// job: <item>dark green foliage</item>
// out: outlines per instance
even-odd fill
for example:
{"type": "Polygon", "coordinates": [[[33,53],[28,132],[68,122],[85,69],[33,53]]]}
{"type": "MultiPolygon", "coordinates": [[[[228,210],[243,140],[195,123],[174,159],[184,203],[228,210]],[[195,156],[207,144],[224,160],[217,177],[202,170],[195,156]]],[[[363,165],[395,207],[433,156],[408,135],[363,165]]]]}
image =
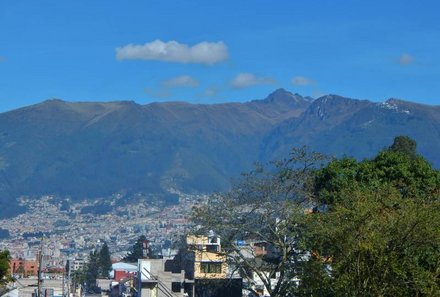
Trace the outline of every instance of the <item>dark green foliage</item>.
{"type": "Polygon", "coordinates": [[[8,275],[9,264],[10,256],[9,251],[5,250],[0,252],[0,286],[9,281],[10,279],[8,275]]]}
{"type": "MultiPolygon", "coordinates": [[[[202,226],[201,232],[212,229],[219,234],[232,263],[238,268],[244,278],[249,277],[249,270],[258,273],[280,273],[280,288],[270,289],[271,282],[264,283],[273,296],[312,296],[325,297],[348,296],[440,296],[440,171],[434,169],[423,157],[396,149],[386,149],[373,158],[360,161],[347,157],[333,160],[321,168],[297,166],[290,167],[288,163],[281,162],[274,172],[267,175],[262,167],[245,176],[245,180],[229,193],[214,196],[208,205],[194,209],[194,222],[202,226]],[[257,240],[268,243],[274,252],[270,258],[263,257],[257,261],[246,259],[234,245],[237,239],[257,240]],[[301,279],[299,286],[295,286],[291,280],[294,275],[301,279]],[[307,252],[311,254],[309,258],[301,258],[307,252]],[[302,211],[313,206],[313,211],[302,211]]],[[[296,161],[306,159],[307,154],[300,154],[296,161]]],[[[308,160],[302,164],[312,164],[308,160]]]]}
{"type": "Polygon", "coordinates": [[[305,246],[316,254],[318,259],[330,259],[329,264],[321,264],[322,271],[330,264],[332,279],[317,283],[314,279],[310,284],[308,277],[304,278],[302,286],[306,288],[318,284],[327,290],[335,293],[331,296],[437,296],[440,292],[439,272],[440,266],[440,201],[423,201],[404,196],[392,186],[384,184],[374,190],[357,185],[349,186],[338,193],[339,198],[333,205],[329,212],[312,214],[306,217],[307,231],[305,238],[305,246]]]}
{"type": "Polygon", "coordinates": [[[108,278],[108,274],[112,268],[112,264],[108,247],[105,242],[99,251],[91,251],[89,255],[89,261],[87,265],[84,273],[79,273],[77,277],[80,279],[85,279],[86,285],[87,283],[88,288],[93,289],[96,285],[96,278],[108,278]]]}
{"type": "MultiPolygon", "coordinates": [[[[325,278],[320,282],[306,275],[300,289],[304,290],[317,285],[326,292],[323,296],[328,296],[328,292],[332,292],[331,296],[440,296],[440,171],[434,170],[426,160],[420,156],[412,154],[413,150],[389,149],[381,152],[373,159],[360,162],[347,158],[332,161],[328,165],[315,173],[317,202],[328,204],[328,211],[305,216],[306,235],[303,239],[304,248],[313,251],[315,255],[311,262],[326,259],[330,262],[321,264],[321,275],[329,264],[331,268],[331,280],[325,278]]],[[[405,138],[412,148],[416,148],[413,142],[405,138]]]]}
{"type": "Polygon", "coordinates": [[[330,275],[330,265],[326,266],[319,260],[314,258],[304,263],[302,263],[301,268],[300,276],[301,280],[299,286],[292,289],[295,291],[295,296],[301,296],[307,297],[311,296],[324,297],[328,297],[335,296],[332,289],[331,284],[332,279],[330,275]]]}
{"type": "Polygon", "coordinates": [[[400,191],[404,197],[419,198],[425,200],[432,200],[439,196],[440,172],[434,169],[423,157],[417,155],[413,155],[390,149],[380,152],[374,159],[358,162],[354,159],[350,158],[337,159],[331,162],[325,167],[315,173],[315,194],[320,202],[331,205],[338,201],[340,191],[354,185],[365,187],[373,190],[384,184],[389,185],[400,191]]]}
{"type": "Polygon", "coordinates": [[[325,167],[315,173],[315,194],[321,203],[332,204],[338,199],[337,193],[342,189],[348,186],[357,180],[359,165],[355,159],[344,157],[344,158],[332,161],[325,167]]]}
{"type": "Polygon", "coordinates": [[[416,143],[414,140],[407,136],[397,136],[394,140],[393,144],[390,146],[390,150],[397,152],[400,152],[412,158],[416,157],[417,154],[416,149],[416,143]]]}
{"type": "Polygon", "coordinates": [[[104,278],[108,278],[108,274],[112,269],[112,264],[109,249],[107,245],[107,243],[104,243],[99,253],[99,257],[98,262],[99,260],[98,266],[99,264],[99,276],[104,278]]]}
{"type": "Polygon", "coordinates": [[[71,273],[72,284],[74,288],[78,288],[80,284],[81,285],[84,285],[82,284],[87,283],[86,280],[87,272],[88,268],[86,266],[85,268],[81,270],[77,270],[72,272],[71,273]]]}
{"type": "MultiPolygon", "coordinates": [[[[143,242],[147,240],[146,236],[145,235],[141,235],[132,247],[130,253],[125,257],[124,257],[123,261],[130,262],[134,263],[138,261],[138,259],[142,259],[144,258],[143,251],[143,242]]],[[[151,252],[151,249],[149,249],[149,252],[151,252]]]]}
{"type": "Polygon", "coordinates": [[[85,280],[88,288],[92,288],[96,286],[96,280],[99,276],[99,270],[100,270],[98,265],[99,263],[99,253],[96,251],[91,251],[89,255],[89,262],[88,262],[86,271],[85,280]]]}

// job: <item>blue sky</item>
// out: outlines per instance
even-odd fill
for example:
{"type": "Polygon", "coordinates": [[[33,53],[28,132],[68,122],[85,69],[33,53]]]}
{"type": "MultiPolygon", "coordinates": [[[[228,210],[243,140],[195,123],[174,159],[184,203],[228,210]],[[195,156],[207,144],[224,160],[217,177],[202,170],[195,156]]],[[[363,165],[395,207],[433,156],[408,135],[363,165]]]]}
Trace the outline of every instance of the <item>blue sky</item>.
{"type": "Polygon", "coordinates": [[[57,1],[33,0],[23,1],[1,0],[0,5],[0,112],[54,98],[72,101],[96,101],[133,100],[142,104],[154,101],[188,101],[196,103],[211,103],[248,100],[262,98],[275,89],[281,87],[296,93],[317,97],[326,94],[337,94],[355,98],[382,101],[392,97],[428,104],[440,104],[440,1],[356,1],[299,1],[289,0],[215,1],[166,0],[154,1],[109,1],[93,0],[57,1]]]}

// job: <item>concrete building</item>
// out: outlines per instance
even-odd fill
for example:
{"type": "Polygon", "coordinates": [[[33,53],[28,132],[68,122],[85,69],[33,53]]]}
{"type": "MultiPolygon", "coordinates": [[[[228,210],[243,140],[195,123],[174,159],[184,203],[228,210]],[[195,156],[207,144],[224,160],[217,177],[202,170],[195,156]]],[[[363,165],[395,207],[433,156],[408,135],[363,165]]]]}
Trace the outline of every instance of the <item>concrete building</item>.
{"type": "Polygon", "coordinates": [[[184,291],[185,275],[185,270],[176,271],[174,260],[164,259],[138,259],[138,279],[137,290],[139,293],[138,297],[182,297],[187,296],[184,291]]]}
{"type": "MultiPolygon", "coordinates": [[[[223,296],[234,297],[242,297],[242,279],[229,277],[228,272],[227,257],[222,252],[220,238],[213,235],[211,236],[189,236],[186,238],[187,250],[182,250],[167,257],[159,259],[148,259],[148,254],[144,253],[146,258],[138,260],[137,268],[134,276],[131,265],[123,263],[115,263],[113,266],[111,290],[111,296],[130,296],[134,292],[135,296],[140,297],[219,297],[223,296]]],[[[147,250],[147,245],[143,248],[147,250]]]]}
{"type": "Polygon", "coordinates": [[[72,264],[71,269],[74,271],[83,270],[85,267],[86,263],[85,259],[81,258],[76,258],[72,261],[71,266],[72,264]]]}

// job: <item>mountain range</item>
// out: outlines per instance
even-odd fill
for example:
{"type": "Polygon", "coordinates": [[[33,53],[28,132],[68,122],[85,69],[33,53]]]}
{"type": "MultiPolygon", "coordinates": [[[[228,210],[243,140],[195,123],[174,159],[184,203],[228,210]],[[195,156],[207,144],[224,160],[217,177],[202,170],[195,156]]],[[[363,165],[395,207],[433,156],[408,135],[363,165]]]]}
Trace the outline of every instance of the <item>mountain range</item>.
{"type": "Polygon", "coordinates": [[[21,196],[37,197],[48,194],[75,199],[104,197],[117,193],[164,193],[174,190],[190,193],[204,193],[227,190],[230,185],[231,179],[252,168],[254,161],[265,162],[286,157],[292,147],[306,145],[312,150],[335,156],[349,155],[359,159],[373,156],[380,150],[390,145],[396,135],[408,135],[417,141],[419,152],[436,167],[440,166],[440,106],[430,106],[394,99],[379,103],[330,95],[314,99],[278,89],[264,99],[240,103],[206,104],[193,104],[182,102],[153,103],[141,105],[131,101],[101,102],[67,102],[55,99],[0,114],[0,216],[10,216],[22,211],[16,199],[21,196]]]}

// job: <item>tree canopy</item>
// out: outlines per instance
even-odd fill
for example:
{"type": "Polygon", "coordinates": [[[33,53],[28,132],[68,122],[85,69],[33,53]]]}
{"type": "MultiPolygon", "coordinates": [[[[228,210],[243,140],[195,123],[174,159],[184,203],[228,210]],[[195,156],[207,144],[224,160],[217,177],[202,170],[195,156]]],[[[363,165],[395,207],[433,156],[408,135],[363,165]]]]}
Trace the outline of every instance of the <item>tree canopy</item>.
{"type": "Polygon", "coordinates": [[[129,262],[137,262],[138,260],[143,258],[143,242],[147,240],[145,235],[141,235],[136,241],[132,247],[130,253],[126,256],[125,256],[123,260],[129,262]]]}
{"type": "Polygon", "coordinates": [[[84,272],[78,272],[73,275],[75,283],[81,283],[85,281],[89,290],[93,290],[96,286],[96,279],[101,278],[109,278],[109,273],[112,269],[112,264],[108,247],[106,243],[104,243],[100,250],[95,250],[90,252],[89,256],[89,260],[87,264],[84,272]]]}
{"type": "Polygon", "coordinates": [[[272,164],[274,170],[268,170],[258,165],[255,170],[243,176],[242,180],[228,193],[213,195],[207,205],[193,209],[193,221],[200,227],[196,232],[205,234],[212,228],[222,239],[222,246],[231,266],[244,278],[247,289],[255,294],[258,294],[256,286],[260,281],[271,296],[291,296],[294,292],[293,280],[297,276],[303,252],[297,249],[297,242],[302,232],[302,226],[298,224],[304,212],[301,204],[309,200],[311,176],[314,166],[321,163],[324,159],[320,154],[309,153],[303,148],[293,150],[288,159],[272,164]],[[258,246],[265,251],[257,253],[254,248],[258,246]]]}
{"type": "MultiPolygon", "coordinates": [[[[141,259],[145,258],[143,245],[144,245],[144,242],[148,241],[145,235],[141,235],[132,246],[129,254],[123,258],[123,261],[132,262],[137,262],[139,258],[140,259],[141,259]]],[[[148,246],[148,258],[152,258],[153,259],[158,257],[154,254],[152,248],[151,250],[151,246],[148,246]]]]}
{"type": "Polygon", "coordinates": [[[407,136],[396,136],[393,143],[389,149],[393,151],[403,153],[412,158],[417,156],[416,148],[417,146],[416,142],[414,140],[407,136]]]}
{"type": "MultiPolygon", "coordinates": [[[[380,152],[375,158],[359,162],[349,158],[334,160],[314,173],[316,203],[328,205],[328,211],[305,216],[307,231],[303,239],[304,248],[314,251],[316,255],[331,257],[331,278],[327,278],[324,291],[331,296],[434,296],[440,295],[440,172],[436,170],[422,157],[415,154],[415,142],[407,137],[397,137],[391,147],[380,152]]],[[[315,286],[305,281],[300,287],[307,293],[312,293],[308,288],[315,286]]],[[[326,265],[321,265],[321,269],[326,269],[326,265]]],[[[312,258],[311,261],[320,261],[312,258]]]]}
{"type": "Polygon", "coordinates": [[[276,163],[275,170],[267,172],[261,167],[249,174],[228,193],[214,195],[208,204],[195,209],[193,218],[199,232],[211,229],[221,236],[230,262],[251,286],[259,277],[271,296],[440,296],[440,171],[433,168],[423,157],[416,154],[414,141],[406,137],[396,137],[394,143],[371,159],[360,161],[347,157],[332,160],[322,166],[323,157],[318,154],[308,153],[305,149],[294,150],[294,154],[286,161],[276,163]],[[243,242],[264,242],[270,252],[261,257],[255,255],[249,256],[249,250],[238,244],[243,242]]]}
{"type": "MultiPolygon", "coordinates": [[[[440,206],[438,202],[425,203],[405,197],[399,191],[388,184],[372,190],[364,187],[352,186],[340,191],[338,200],[328,212],[316,213],[305,217],[307,228],[303,241],[303,247],[314,252],[316,257],[309,260],[316,263],[324,258],[331,259],[331,278],[324,286],[326,290],[332,292],[332,296],[436,296],[439,292],[440,252],[440,206]]],[[[314,293],[309,288],[316,284],[303,282],[301,288],[307,293],[314,293]]],[[[328,266],[321,264],[321,275],[328,266]]]]}
{"type": "Polygon", "coordinates": [[[107,243],[103,243],[105,244],[102,246],[98,255],[98,259],[99,275],[100,277],[107,278],[109,273],[112,269],[112,263],[109,249],[107,243]]]}
{"type": "Polygon", "coordinates": [[[4,251],[0,251],[0,285],[3,285],[4,283],[9,281],[10,279],[8,276],[9,264],[10,256],[9,251],[5,250],[4,251]]]}

